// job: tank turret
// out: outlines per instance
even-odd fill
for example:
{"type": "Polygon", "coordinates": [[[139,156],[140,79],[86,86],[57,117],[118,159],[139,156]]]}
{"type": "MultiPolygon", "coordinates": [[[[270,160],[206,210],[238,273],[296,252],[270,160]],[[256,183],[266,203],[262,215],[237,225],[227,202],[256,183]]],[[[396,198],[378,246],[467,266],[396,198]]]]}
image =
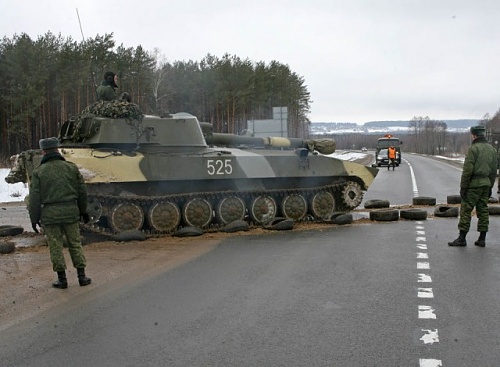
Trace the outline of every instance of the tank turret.
{"type": "MultiPolygon", "coordinates": [[[[220,226],[238,220],[243,220],[256,224],[265,223],[278,216],[299,220],[322,220],[329,217],[335,211],[345,211],[353,209],[361,203],[364,191],[368,189],[377,174],[378,169],[326,156],[336,148],[332,139],[307,140],[284,138],[261,138],[228,134],[212,133],[205,123],[200,124],[195,116],[179,113],[166,117],[88,110],[64,122],[59,132],[60,145],[59,150],[64,158],[78,166],[86,182],[89,195],[88,209],[94,229],[115,233],[130,230],[142,230],[147,234],[170,233],[185,225],[215,230],[220,226]]],[[[29,150],[16,155],[14,166],[6,180],[10,183],[30,181],[33,169],[39,165],[42,156],[40,150],[29,150]]],[[[108,104],[101,108],[108,111],[108,104]]]]}

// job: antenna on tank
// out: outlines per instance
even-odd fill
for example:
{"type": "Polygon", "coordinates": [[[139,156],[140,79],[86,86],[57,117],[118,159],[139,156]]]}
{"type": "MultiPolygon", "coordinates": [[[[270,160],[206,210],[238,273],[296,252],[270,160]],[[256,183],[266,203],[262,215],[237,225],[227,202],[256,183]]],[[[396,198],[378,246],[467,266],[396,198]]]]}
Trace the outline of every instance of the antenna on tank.
{"type": "MultiPolygon", "coordinates": [[[[92,63],[92,56],[90,56],[90,66],[89,70],[94,88],[95,90],[97,87],[97,85],[94,78],[94,75],[91,69],[92,63]]],[[[78,8],[76,8],[76,11],[78,19],[80,29],[83,41],[85,42],[85,37],[84,35],[82,26],[78,10],[78,8]]],[[[96,98],[97,96],[97,90],[96,92],[96,98]]]]}

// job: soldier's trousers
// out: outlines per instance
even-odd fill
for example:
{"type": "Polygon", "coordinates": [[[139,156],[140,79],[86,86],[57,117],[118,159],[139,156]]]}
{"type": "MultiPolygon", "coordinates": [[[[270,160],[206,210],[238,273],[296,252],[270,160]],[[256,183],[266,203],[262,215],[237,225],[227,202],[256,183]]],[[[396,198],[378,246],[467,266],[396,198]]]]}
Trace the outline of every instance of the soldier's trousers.
{"type": "Polygon", "coordinates": [[[489,187],[480,187],[478,188],[469,188],[467,191],[466,198],[462,200],[460,210],[460,217],[458,225],[459,232],[460,231],[468,232],[470,227],[471,219],[471,213],[475,206],[478,220],[477,227],[477,232],[487,232],[489,225],[488,198],[489,200],[489,187]]]}
{"type": "Polygon", "coordinates": [[[50,256],[54,271],[57,272],[66,270],[66,265],[63,250],[63,246],[66,241],[68,248],[71,257],[72,263],[75,268],[86,268],[86,259],[83,253],[83,250],[80,238],[80,233],[79,222],[69,224],[45,225],[43,226],[50,252],[50,256]]]}

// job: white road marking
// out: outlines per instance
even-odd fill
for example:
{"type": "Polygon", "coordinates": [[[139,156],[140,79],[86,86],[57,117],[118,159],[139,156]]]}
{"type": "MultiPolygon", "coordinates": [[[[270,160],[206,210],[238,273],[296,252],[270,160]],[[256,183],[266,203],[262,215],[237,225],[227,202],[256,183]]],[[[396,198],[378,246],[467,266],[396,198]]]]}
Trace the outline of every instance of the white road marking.
{"type": "Polygon", "coordinates": [[[417,185],[416,180],[413,169],[411,165],[408,161],[404,160],[408,165],[409,166],[412,183],[413,191],[415,197],[419,196],[418,195],[418,189],[417,185]]]}
{"type": "Polygon", "coordinates": [[[423,253],[419,252],[418,254],[417,252],[417,259],[428,259],[428,255],[427,253],[423,253]]]}
{"type": "Polygon", "coordinates": [[[419,367],[443,367],[442,362],[441,360],[433,359],[419,359],[419,367]]]}
{"type": "Polygon", "coordinates": [[[432,276],[421,273],[417,275],[419,276],[418,282],[431,283],[432,281],[431,277],[432,276]]]}
{"type": "Polygon", "coordinates": [[[418,237],[417,235],[416,240],[418,242],[426,242],[426,237],[418,237]]]}
{"type": "Polygon", "coordinates": [[[427,250],[427,245],[425,244],[419,244],[415,246],[420,249],[427,250]]]}
{"type": "Polygon", "coordinates": [[[436,319],[436,316],[434,312],[436,310],[430,306],[424,305],[419,305],[418,308],[418,318],[421,319],[436,319]]]}
{"type": "Polygon", "coordinates": [[[430,267],[429,262],[417,262],[417,269],[430,269],[430,267]]]}
{"type": "Polygon", "coordinates": [[[434,298],[433,292],[432,288],[418,288],[418,298],[434,298]]]}
{"type": "Polygon", "coordinates": [[[438,329],[431,330],[427,329],[421,329],[425,334],[419,339],[422,340],[424,344],[430,344],[437,343],[439,342],[438,329]]]}
{"type": "Polygon", "coordinates": [[[417,230],[416,233],[418,235],[425,235],[425,231],[417,230]]]}

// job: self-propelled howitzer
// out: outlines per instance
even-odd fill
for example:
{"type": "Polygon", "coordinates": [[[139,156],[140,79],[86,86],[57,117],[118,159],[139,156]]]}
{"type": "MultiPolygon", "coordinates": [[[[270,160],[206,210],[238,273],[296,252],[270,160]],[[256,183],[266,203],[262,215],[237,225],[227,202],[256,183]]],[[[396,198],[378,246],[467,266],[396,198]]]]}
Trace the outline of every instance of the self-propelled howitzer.
{"type": "MultiPolygon", "coordinates": [[[[147,233],[170,233],[183,226],[194,226],[202,228],[214,228],[238,220],[244,220],[257,224],[262,224],[272,220],[275,216],[282,216],[296,220],[322,220],[329,217],[334,211],[345,211],[357,207],[362,201],[363,191],[367,190],[377,174],[377,169],[327,156],[317,151],[331,152],[334,141],[273,138],[266,139],[227,134],[208,133],[193,115],[179,113],[167,117],[143,116],[139,119],[103,117],[90,114],[83,114],[69,120],[59,129],[60,151],[63,157],[78,166],[86,182],[89,195],[88,211],[95,226],[115,233],[130,230],[141,230],[147,233]],[[272,144],[258,143],[257,141],[266,141],[272,144]]],[[[15,156],[15,164],[6,180],[10,183],[29,182],[33,169],[40,164],[42,151],[30,149],[15,156]]]]}

